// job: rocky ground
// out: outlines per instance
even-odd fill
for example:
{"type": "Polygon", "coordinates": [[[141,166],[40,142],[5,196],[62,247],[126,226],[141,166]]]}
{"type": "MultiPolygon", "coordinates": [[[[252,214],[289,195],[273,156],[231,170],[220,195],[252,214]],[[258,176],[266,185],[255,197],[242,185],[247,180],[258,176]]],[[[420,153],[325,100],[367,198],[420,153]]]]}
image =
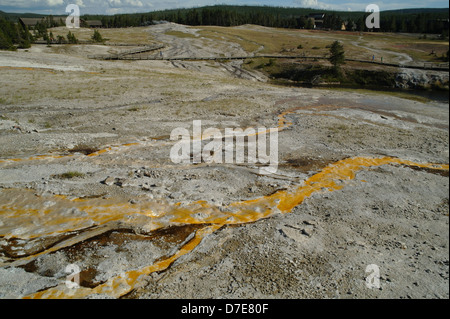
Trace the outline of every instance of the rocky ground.
{"type": "MultiPolygon", "coordinates": [[[[161,298],[449,298],[449,178],[448,103],[424,102],[378,94],[281,87],[265,83],[261,74],[236,71],[240,65],[199,62],[174,63],[159,61],[99,61],[86,59],[88,54],[107,53],[110,47],[85,45],[48,48],[36,45],[27,52],[0,52],[0,297],[161,298]],[[279,129],[278,172],[270,175],[259,174],[261,165],[221,163],[173,164],[169,153],[175,142],[168,139],[173,129],[183,127],[192,132],[193,120],[201,120],[204,128],[262,127],[279,129]],[[291,207],[284,209],[281,204],[295,197],[317,177],[320,187],[291,207]],[[80,268],[80,288],[70,289],[65,285],[67,266],[74,264],[80,268]],[[380,288],[368,289],[366,282],[368,265],[378,265],[380,272],[380,288]],[[334,184],[326,184],[320,172],[326,168],[341,167],[340,171],[329,173],[334,184]],[[352,166],[352,159],[342,168],[340,162],[358,157],[364,165],[352,166]],[[372,159],[397,158],[404,162],[389,161],[381,165],[372,159]],[[433,167],[433,162],[447,167],[433,167]]],[[[214,54],[222,52],[243,53],[239,47],[224,42],[208,46],[195,36],[195,30],[164,25],[151,34],[160,41],[170,44],[163,54],[214,54]],[[178,38],[165,35],[167,31],[190,32],[194,37],[178,38]]]]}

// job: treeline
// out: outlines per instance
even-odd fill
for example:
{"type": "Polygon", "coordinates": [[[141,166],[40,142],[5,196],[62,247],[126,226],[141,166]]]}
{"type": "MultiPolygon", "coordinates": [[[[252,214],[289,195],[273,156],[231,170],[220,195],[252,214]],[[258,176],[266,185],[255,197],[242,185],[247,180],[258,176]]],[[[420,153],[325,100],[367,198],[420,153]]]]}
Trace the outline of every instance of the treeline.
{"type": "Polygon", "coordinates": [[[0,17],[0,49],[5,50],[15,50],[18,48],[22,48],[26,49],[31,47],[31,43],[35,40],[26,26],[24,27],[19,23],[17,24],[0,17]]]}
{"type": "MultiPolygon", "coordinates": [[[[85,20],[101,20],[103,27],[110,28],[136,27],[150,25],[162,21],[166,21],[193,26],[202,25],[207,26],[211,25],[220,26],[237,26],[247,24],[254,24],[268,27],[306,29],[314,29],[314,21],[308,18],[310,14],[320,12],[326,14],[321,28],[331,30],[342,30],[344,25],[346,31],[368,31],[365,22],[368,13],[360,12],[321,11],[313,9],[260,6],[233,6],[219,5],[188,9],[181,9],[158,11],[148,13],[120,14],[112,16],[102,15],[82,15],[81,26],[86,27],[85,20]]],[[[392,32],[421,33],[440,34],[442,38],[447,38],[449,31],[449,9],[407,9],[403,10],[383,11],[380,14],[380,28],[373,31],[392,32]]],[[[18,21],[19,14],[0,12],[1,25],[0,32],[0,48],[28,47],[33,38],[27,29],[24,29],[18,21]]],[[[43,37],[47,34],[47,29],[65,25],[65,17],[57,16],[35,16],[44,18],[36,25],[34,34],[36,38],[43,37]]]]}
{"type": "MultiPolygon", "coordinates": [[[[315,11],[311,9],[294,9],[263,7],[231,6],[215,6],[213,7],[207,7],[191,9],[167,10],[141,14],[123,14],[111,16],[89,15],[83,16],[83,19],[90,20],[101,20],[104,27],[111,28],[134,27],[150,25],[158,21],[164,21],[193,26],[237,26],[247,24],[252,24],[270,27],[287,28],[313,28],[314,26],[308,18],[308,14],[315,11]]],[[[331,29],[331,23],[336,21],[329,19],[331,29]]]]}
{"type": "Polygon", "coordinates": [[[382,15],[380,23],[380,31],[389,32],[397,32],[420,33],[441,34],[448,37],[449,28],[448,15],[448,10],[446,17],[440,14],[427,13],[423,13],[403,15],[388,14],[382,15]]]}
{"type": "MultiPolygon", "coordinates": [[[[84,16],[85,19],[101,20],[104,27],[115,28],[144,26],[152,24],[156,21],[165,21],[194,26],[198,25],[235,26],[246,24],[254,24],[268,27],[310,29],[315,28],[312,20],[308,18],[308,14],[319,12],[318,10],[299,8],[238,6],[213,6],[190,9],[168,10],[147,13],[125,14],[110,16],[84,16]]],[[[412,10],[399,10],[380,12],[381,27],[378,31],[390,32],[427,33],[448,35],[448,17],[449,13],[448,9],[416,9],[412,10]]],[[[368,31],[365,24],[368,13],[360,12],[341,12],[324,10],[325,18],[321,28],[333,30],[341,30],[343,25],[347,31],[368,31]]]]}
{"type": "MultiPolygon", "coordinates": [[[[85,15],[81,18],[84,20],[99,20],[102,22],[102,26],[108,28],[138,27],[152,25],[154,19],[154,15],[150,13],[141,13],[137,14],[123,14],[111,16],[91,15],[85,15]]],[[[83,23],[80,25],[83,26],[83,23]]]]}
{"type": "MultiPolygon", "coordinates": [[[[242,6],[215,6],[194,9],[170,10],[154,12],[154,20],[162,20],[189,25],[205,25],[228,26],[237,26],[247,24],[261,25],[261,26],[281,28],[296,28],[301,29],[305,28],[310,29],[314,28],[314,24],[311,19],[308,19],[309,14],[317,13],[318,10],[299,8],[264,7],[242,6]]],[[[346,17],[342,18],[339,12],[326,11],[322,13],[327,13],[323,28],[340,29],[343,21],[346,17]]],[[[355,15],[355,12],[349,15],[355,15]]]]}

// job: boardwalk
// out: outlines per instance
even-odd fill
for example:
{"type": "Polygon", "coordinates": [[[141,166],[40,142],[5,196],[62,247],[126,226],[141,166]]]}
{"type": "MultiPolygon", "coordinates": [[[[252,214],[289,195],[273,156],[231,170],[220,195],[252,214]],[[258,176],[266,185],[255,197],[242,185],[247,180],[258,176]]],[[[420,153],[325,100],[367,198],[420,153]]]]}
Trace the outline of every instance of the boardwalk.
{"type": "Polygon", "coordinates": [[[126,50],[116,54],[98,55],[88,55],[88,58],[92,59],[107,60],[137,60],[132,58],[134,55],[155,51],[160,50],[164,48],[166,46],[162,45],[157,44],[159,45],[144,46],[128,50],[126,50]]]}
{"type": "MultiPolygon", "coordinates": [[[[307,61],[308,60],[328,60],[329,58],[325,56],[306,56],[302,55],[298,56],[280,55],[257,55],[243,56],[221,57],[167,57],[144,55],[140,54],[152,51],[160,50],[163,46],[150,48],[150,47],[134,49],[122,52],[118,54],[110,55],[105,55],[87,56],[92,59],[111,60],[145,60],[180,61],[217,61],[240,60],[264,58],[275,59],[291,59],[307,61]]],[[[449,63],[437,63],[425,62],[421,65],[407,65],[403,64],[385,63],[365,60],[349,59],[349,58],[344,61],[373,64],[399,68],[420,69],[426,70],[447,71],[449,70],[449,63]]]]}

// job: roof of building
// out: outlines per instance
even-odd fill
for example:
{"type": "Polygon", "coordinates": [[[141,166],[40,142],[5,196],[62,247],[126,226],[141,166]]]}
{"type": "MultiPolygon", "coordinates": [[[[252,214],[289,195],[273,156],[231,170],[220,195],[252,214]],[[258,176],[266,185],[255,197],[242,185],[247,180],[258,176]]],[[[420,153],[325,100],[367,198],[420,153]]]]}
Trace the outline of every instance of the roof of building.
{"type": "Polygon", "coordinates": [[[87,25],[92,26],[101,26],[103,25],[101,21],[99,20],[87,20],[86,23],[87,25]]]}
{"type": "Polygon", "coordinates": [[[307,16],[310,18],[319,19],[323,19],[325,17],[325,13],[312,13],[307,16]]]}
{"type": "Polygon", "coordinates": [[[42,21],[44,19],[42,18],[19,18],[21,22],[25,25],[30,26],[35,26],[37,23],[42,21]]]}

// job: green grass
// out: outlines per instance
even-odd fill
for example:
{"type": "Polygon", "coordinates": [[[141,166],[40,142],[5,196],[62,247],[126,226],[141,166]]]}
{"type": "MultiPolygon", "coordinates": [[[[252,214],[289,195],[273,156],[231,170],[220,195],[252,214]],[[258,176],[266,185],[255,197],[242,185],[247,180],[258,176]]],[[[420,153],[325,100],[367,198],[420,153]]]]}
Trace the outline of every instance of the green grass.
{"type": "MultiPolygon", "coordinates": [[[[151,34],[146,27],[133,27],[129,28],[106,28],[99,30],[104,40],[113,43],[143,44],[149,44],[154,43],[154,39],[151,34]]],[[[72,29],[71,31],[76,37],[78,39],[82,41],[92,41],[91,37],[93,36],[94,31],[86,28],[72,29]]],[[[68,32],[67,27],[58,27],[56,28],[49,29],[49,33],[51,30],[56,38],[59,35],[66,37],[68,32]]]]}
{"type": "Polygon", "coordinates": [[[196,36],[190,33],[180,32],[182,31],[168,31],[164,33],[167,35],[174,36],[180,38],[197,38],[196,36]]]}
{"type": "Polygon", "coordinates": [[[338,124],[340,125],[332,126],[328,127],[329,131],[333,133],[337,133],[342,132],[344,133],[350,131],[350,126],[343,124],[338,124]]]}
{"type": "MultiPolygon", "coordinates": [[[[235,28],[215,27],[202,27],[205,31],[209,31],[215,33],[215,36],[220,38],[223,37],[227,40],[237,43],[245,50],[248,52],[253,52],[263,46],[261,53],[278,53],[284,50],[293,49],[298,47],[300,40],[301,39],[292,34],[273,32],[278,29],[269,30],[271,31],[235,28]]],[[[201,34],[206,36],[209,34],[203,33],[201,34]]]]}
{"type": "MultiPolygon", "coordinates": [[[[319,36],[312,34],[306,30],[292,30],[272,28],[252,27],[247,29],[236,27],[215,27],[204,26],[199,28],[203,30],[200,32],[202,36],[223,41],[228,41],[237,43],[245,50],[250,53],[260,49],[259,53],[264,54],[290,53],[296,55],[302,53],[318,55],[326,55],[329,50],[325,48],[335,40],[336,36],[330,33],[325,33],[319,36]]],[[[350,36],[348,40],[356,40],[357,36],[350,36]]],[[[343,37],[340,33],[339,38],[343,37]]]]}
{"type": "MultiPolygon", "coordinates": [[[[427,39],[419,39],[415,36],[393,33],[384,33],[334,32],[310,30],[295,30],[257,27],[257,26],[247,28],[231,27],[201,26],[200,34],[204,37],[220,41],[228,41],[237,43],[245,50],[250,53],[263,48],[259,53],[266,54],[286,53],[295,54],[318,55],[323,56],[329,53],[329,46],[335,40],[342,41],[348,58],[371,60],[373,53],[369,48],[386,50],[383,56],[385,62],[391,62],[396,57],[396,53],[402,53],[410,55],[416,62],[440,62],[442,55],[446,53],[449,47],[448,41],[427,39]],[[436,55],[429,55],[433,50],[436,55]]],[[[382,56],[376,53],[377,60],[382,56]]]]}
{"type": "Polygon", "coordinates": [[[219,41],[223,41],[232,42],[239,44],[246,52],[250,53],[255,51],[259,49],[261,45],[255,42],[250,39],[246,39],[242,38],[239,34],[229,34],[233,30],[232,28],[218,27],[202,27],[202,31],[198,32],[203,37],[219,41]]]}

